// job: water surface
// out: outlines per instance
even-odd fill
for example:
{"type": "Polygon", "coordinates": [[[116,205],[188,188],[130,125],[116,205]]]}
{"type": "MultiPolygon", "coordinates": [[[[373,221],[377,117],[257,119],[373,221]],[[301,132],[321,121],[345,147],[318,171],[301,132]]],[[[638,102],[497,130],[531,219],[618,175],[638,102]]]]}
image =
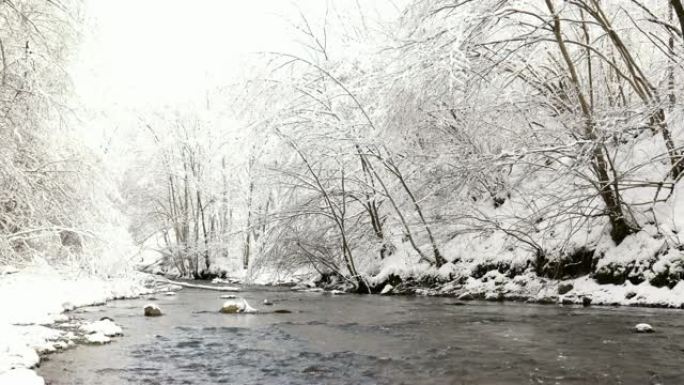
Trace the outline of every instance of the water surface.
{"type": "Polygon", "coordinates": [[[166,316],[146,319],[142,314],[142,306],[149,301],[144,299],[111,302],[105,306],[82,309],[77,316],[94,320],[107,315],[123,327],[126,335],[105,346],[80,346],[64,353],[49,356],[38,372],[52,385],[191,384],[614,384],[684,384],[684,315],[681,311],[657,309],[564,307],[509,303],[470,302],[465,305],[448,298],[364,296],[356,295],[332,296],[327,294],[291,292],[287,289],[249,288],[241,295],[260,310],[289,309],[292,314],[221,314],[217,312],[222,302],[217,292],[185,288],[174,297],[156,297],[166,316]],[[653,334],[635,334],[631,329],[638,322],[649,322],[658,331],[653,334]],[[267,297],[275,306],[261,305],[267,297]]]}

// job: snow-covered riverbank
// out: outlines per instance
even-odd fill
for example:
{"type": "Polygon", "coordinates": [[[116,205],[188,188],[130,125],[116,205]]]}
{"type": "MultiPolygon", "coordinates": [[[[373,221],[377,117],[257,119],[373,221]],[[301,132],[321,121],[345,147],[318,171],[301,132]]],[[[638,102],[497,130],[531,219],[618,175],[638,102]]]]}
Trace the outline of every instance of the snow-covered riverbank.
{"type": "Polygon", "coordinates": [[[133,297],[156,291],[150,288],[151,279],[149,275],[135,273],[126,278],[106,279],[83,275],[74,275],[58,271],[45,265],[29,267],[20,271],[10,269],[0,270],[0,385],[44,384],[44,380],[31,369],[40,363],[40,353],[47,353],[66,348],[73,344],[73,336],[62,330],[53,329],[48,326],[57,322],[68,320],[68,316],[63,312],[87,305],[102,304],[109,300],[133,297]]]}

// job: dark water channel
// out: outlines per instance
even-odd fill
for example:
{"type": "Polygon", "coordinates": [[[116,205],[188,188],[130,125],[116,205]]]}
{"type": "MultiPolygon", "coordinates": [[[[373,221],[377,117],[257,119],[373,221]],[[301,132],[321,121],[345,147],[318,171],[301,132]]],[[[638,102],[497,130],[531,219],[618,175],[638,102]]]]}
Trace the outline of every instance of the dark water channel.
{"type": "Polygon", "coordinates": [[[83,346],[49,357],[38,371],[52,385],[93,384],[405,384],[684,384],[684,311],[625,308],[584,308],[502,303],[471,302],[464,306],[451,298],[365,296],[291,292],[287,289],[250,288],[239,294],[260,310],[289,309],[292,314],[220,314],[220,292],[186,289],[174,297],[159,296],[157,302],[167,315],[157,318],[142,317],[142,306],[150,301],[143,299],[111,302],[105,306],[82,309],[77,316],[94,320],[108,315],[124,328],[124,336],[105,346],[83,346]],[[634,334],[631,329],[638,322],[649,322],[657,330],[654,334],[634,334]],[[274,302],[274,306],[261,305],[265,297],[274,302]]]}

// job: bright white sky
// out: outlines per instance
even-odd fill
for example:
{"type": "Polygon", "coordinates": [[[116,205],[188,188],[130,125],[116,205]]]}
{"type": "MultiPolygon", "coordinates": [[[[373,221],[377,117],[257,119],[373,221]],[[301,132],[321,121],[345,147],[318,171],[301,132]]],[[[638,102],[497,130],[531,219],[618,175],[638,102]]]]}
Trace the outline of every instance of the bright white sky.
{"type": "MultiPolygon", "coordinates": [[[[126,132],[135,132],[140,125],[140,116],[165,109],[192,108],[203,104],[206,92],[231,83],[240,71],[239,65],[246,56],[259,51],[295,52],[302,47],[294,41],[303,37],[290,23],[299,21],[299,9],[316,25],[324,19],[328,5],[334,3],[333,9],[344,9],[352,19],[358,17],[383,19],[396,10],[396,0],[113,0],[85,0],[87,21],[81,48],[71,66],[71,73],[79,99],[89,114],[82,114],[82,136],[85,141],[106,152],[116,148],[123,154],[128,154],[132,145],[126,132]]],[[[347,18],[339,23],[348,25],[347,18]]]]}
{"type": "MultiPolygon", "coordinates": [[[[251,53],[261,51],[292,51],[298,47],[293,41],[296,36],[301,37],[288,22],[298,19],[298,8],[312,20],[323,20],[329,0],[86,0],[87,27],[82,48],[73,69],[74,79],[78,92],[91,110],[134,109],[182,104],[189,99],[201,97],[207,88],[225,85],[235,74],[240,59],[251,53]]],[[[356,17],[363,13],[365,18],[383,18],[403,0],[335,0],[335,7],[345,8],[356,17]]]]}
{"type": "Polygon", "coordinates": [[[277,49],[292,44],[283,16],[293,5],[284,0],[88,0],[87,5],[92,27],[86,31],[86,38],[74,69],[74,79],[78,91],[90,107],[139,107],[182,102],[193,95],[202,95],[209,84],[217,85],[234,74],[238,60],[251,52],[277,49]]]}

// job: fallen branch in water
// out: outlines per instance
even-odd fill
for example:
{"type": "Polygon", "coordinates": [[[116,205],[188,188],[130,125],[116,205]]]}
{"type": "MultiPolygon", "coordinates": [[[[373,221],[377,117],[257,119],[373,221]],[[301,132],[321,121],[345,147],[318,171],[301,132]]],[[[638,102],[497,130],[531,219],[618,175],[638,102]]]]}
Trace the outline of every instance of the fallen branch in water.
{"type": "Polygon", "coordinates": [[[237,292],[241,291],[239,288],[231,286],[214,286],[194,284],[183,282],[174,281],[167,279],[161,279],[157,278],[158,282],[160,282],[177,285],[182,287],[199,289],[219,291],[226,292],[237,292]]]}

